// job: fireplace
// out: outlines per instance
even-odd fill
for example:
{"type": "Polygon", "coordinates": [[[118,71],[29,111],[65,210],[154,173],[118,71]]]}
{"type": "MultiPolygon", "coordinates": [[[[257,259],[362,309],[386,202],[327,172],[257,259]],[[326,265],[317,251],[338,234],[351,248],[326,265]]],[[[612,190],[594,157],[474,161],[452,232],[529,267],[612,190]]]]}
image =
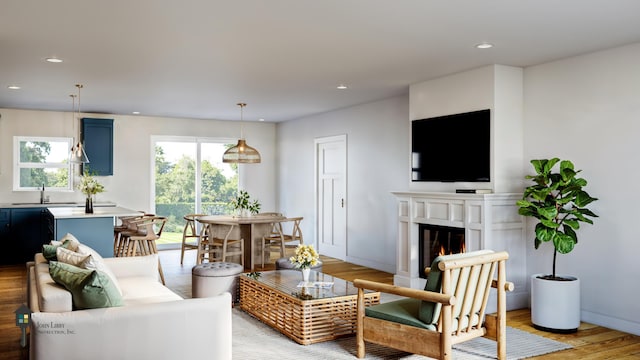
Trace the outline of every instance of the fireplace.
{"type": "Polygon", "coordinates": [[[465,228],[459,228],[424,224],[419,224],[419,277],[426,278],[423,269],[429,266],[438,255],[446,255],[465,252],[466,248],[465,241],[465,228]]]}
{"type": "Polygon", "coordinates": [[[394,276],[394,285],[416,289],[424,289],[426,281],[423,274],[425,266],[430,266],[432,260],[441,250],[432,250],[433,244],[424,241],[436,237],[439,243],[451,244],[451,248],[444,253],[460,251],[459,247],[465,244],[466,252],[487,249],[496,251],[507,250],[510,257],[507,263],[507,279],[515,284],[515,290],[507,295],[507,309],[515,309],[528,307],[529,302],[527,266],[526,259],[525,222],[523,216],[519,215],[516,203],[522,197],[522,193],[511,193],[473,194],[451,193],[413,192],[392,192],[397,198],[398,231],[396,269],[394,276]]]}

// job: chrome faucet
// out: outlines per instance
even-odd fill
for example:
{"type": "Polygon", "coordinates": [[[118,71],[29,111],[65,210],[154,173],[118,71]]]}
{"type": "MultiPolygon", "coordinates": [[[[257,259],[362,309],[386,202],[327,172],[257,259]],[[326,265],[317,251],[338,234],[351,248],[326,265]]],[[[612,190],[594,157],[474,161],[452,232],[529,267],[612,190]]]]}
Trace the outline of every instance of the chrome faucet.
{"type": "Polygon", "coordinates": [[[43,183],[42,188],[40,192],[40,203],[43,204],[45,203],[45,186],[43,183]]]}

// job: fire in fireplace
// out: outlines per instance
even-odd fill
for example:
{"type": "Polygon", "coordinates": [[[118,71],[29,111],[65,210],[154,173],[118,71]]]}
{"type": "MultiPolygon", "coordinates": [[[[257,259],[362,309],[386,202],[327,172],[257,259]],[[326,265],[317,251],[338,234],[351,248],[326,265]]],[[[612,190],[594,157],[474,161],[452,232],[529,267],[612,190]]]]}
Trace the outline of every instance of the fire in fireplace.
{"type": "Polygon", "coordinates": [[[438,256],[458,253],[462,253],[466,251],[465,240],[465,229],[425,224],[419,224],[419,269],[420,267],[419,275],[422,279],[427,277],[424,273],[424,268],[430,266],[434,259],[438,256]]]}

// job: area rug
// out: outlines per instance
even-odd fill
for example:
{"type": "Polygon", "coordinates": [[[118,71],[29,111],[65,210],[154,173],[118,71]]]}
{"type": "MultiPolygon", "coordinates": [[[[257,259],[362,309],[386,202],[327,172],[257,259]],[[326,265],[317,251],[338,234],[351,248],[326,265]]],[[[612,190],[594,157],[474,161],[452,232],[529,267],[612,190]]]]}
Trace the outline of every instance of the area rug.
{"type": "MultiPolygon", "coordinates": [[[[266,359],[289,360],[325,360],[356,359],[356,342],[355,337],[348,337],[337,340],[308,345],[300,345],[241,310],[233,308],[233,360],[266,359]]],[[[571,348],[570,345],[548,339],[513,328],[507,326],[507,351],[508,359],[522,359],[571,348]]],[[[455,346],[453,355],[454,359],[469,360],[495,359],[496,345],[493,341],[483,338],[477,338],[455,346]]],[[[429,358],[417,355],[409,354],[373,344],[366,343],[366,359],[379,360],[401,359],[406,360],[420,360],[429,358]]]]}

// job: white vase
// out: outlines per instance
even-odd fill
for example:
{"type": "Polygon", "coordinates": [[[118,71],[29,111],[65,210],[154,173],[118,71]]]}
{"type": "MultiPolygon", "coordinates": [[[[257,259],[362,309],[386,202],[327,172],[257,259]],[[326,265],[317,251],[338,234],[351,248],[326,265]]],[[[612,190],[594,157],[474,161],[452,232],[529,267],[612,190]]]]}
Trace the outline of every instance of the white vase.
{"type": "Polygon", "coordinates": [[[536,274],[531,277],[531,319],[534,326],[541,330],[560,333],[571,333],[576,331],[580,325],[580,279],[571,276],[557,275],[571,280],[565,281],[549,280],[538,278],[544,274],[536,274]]]}
{"type": "Polygon", "coordinates": [[[310,269],[311,268],[302,268],[301,270],[304,282],[308,282],[309,281],[310,269]]]}

